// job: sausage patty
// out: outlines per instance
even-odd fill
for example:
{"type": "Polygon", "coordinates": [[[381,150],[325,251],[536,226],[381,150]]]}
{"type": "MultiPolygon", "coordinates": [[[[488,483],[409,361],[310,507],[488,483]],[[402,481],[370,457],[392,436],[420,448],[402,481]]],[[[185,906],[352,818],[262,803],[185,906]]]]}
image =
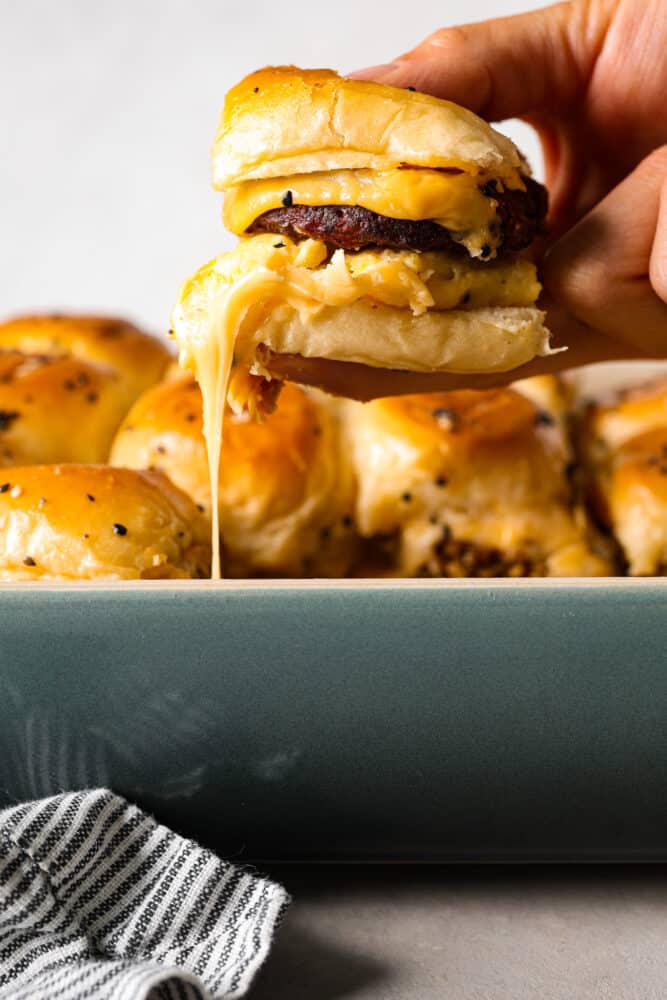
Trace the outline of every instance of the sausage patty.
{"type": "MultiPolygon", "coordinates": [[[[415,250],[419,251],[442,250],[465,252],[465,248],[442,226],[431,220],[412,221],[390,218],[358,206],[316,206],[291,205],[267,211],[257,218],[248,229],[249,233],[267,232],[285,235],[294,240],[310,238],[322,241],[335,248],[354,250],[375,246],[401,250],[415,250]]],[[[544,230],[544,222],[548,208],[548,195],[544,186],[529,178],[524,178],[527,191],[509,190],[497,193],[493,181],[485,186],[484,193],[498,202],[497,213],[497,224],[501,232],[501,248],[510,251],[517,251],[528,247],[536,236],[544,230]]]]}

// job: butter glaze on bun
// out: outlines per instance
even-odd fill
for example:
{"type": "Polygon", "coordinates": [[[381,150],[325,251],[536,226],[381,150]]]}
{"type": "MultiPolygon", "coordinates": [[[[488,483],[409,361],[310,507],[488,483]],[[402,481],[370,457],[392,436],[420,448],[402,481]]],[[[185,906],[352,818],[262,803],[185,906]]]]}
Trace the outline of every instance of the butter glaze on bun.
{"type": "Polygon", "coordinates": [[[11,351],[51,358],[71,358],[105,368],[116,379],[118,399],[127,410],[138,395],[163,376],[172,359],[171,354],[163,343],[125,320],[113,317],[55,314],[19,316],[0,324],[0,351],[11,351]]]}
{"type": "Polygon", "coordinates": [[[246,180],[332,170],[369,168],[380,171],[405,166],[463,170],[469,173],[489,172],[498,178],[528,171],[513,143],[469,110],[445,100],[398,88],[347,79],[328,69],[301,70],[293,66],[267,67],[248,76],[228,92],[212,150],[213,184],[219,190],[246,180]]]}
{"type": "Polygon", "coordinates": [[[0,580],[20,581],[61,580],[119,580],[206,577],[210,569],[210,548],[205,525],[195,504],[163,475],[101,466],[63,465],[4,469],[0,476],[0,580]]]}

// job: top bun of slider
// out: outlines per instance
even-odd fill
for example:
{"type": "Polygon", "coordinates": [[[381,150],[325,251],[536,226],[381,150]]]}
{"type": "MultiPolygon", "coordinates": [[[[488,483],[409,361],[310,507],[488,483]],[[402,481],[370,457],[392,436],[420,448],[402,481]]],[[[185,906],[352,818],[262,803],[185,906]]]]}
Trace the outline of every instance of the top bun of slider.
{"type": "Polygon", "coordinates": [[[213,186],[223,190],[242,181],[318,171],[361,169],[384,170],[408,166],[438,169],[455,169],[474,174],[488,172],[497,177],[510,177],[527,168],[513,143],[472,112],[453,103],[413,91],[368,82],[347,79],[328,69],[303,70],[290,66],[264,68],[248,76],[228,92],[212,150],[213,186]]]}

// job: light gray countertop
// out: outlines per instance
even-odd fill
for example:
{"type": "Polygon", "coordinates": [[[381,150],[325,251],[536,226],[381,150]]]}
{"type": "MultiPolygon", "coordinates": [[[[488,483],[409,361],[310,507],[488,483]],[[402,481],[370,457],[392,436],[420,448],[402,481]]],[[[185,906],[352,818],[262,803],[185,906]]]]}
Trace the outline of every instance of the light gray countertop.
{"type": "Polygon", "coordinates": [[[667,996],[667,868],[656,866],[601,866],[540,867],[342,866],[269,868],[270,874],[284,882],[294,900],[276,939],[274,948],[250,995],[251,1000],[399,1000],[537,1000],[658,1000],[667,996]]]}

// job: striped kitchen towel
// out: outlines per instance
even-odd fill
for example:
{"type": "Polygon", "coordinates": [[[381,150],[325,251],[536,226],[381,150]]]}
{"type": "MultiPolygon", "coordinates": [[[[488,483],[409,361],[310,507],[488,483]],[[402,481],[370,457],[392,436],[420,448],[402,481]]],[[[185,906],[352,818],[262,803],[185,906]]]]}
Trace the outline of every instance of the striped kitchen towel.
{"type": "Polygon", "coordinates": [[[0,998],[15,998],[149,1000],[168,998],[229,998],[243,996],[268,952],[272,936],[289,900],[284,890],[276,884],[223,861],[191,841],[182,838],[106,789],[68,793],[0,811],[0,998]]]}

